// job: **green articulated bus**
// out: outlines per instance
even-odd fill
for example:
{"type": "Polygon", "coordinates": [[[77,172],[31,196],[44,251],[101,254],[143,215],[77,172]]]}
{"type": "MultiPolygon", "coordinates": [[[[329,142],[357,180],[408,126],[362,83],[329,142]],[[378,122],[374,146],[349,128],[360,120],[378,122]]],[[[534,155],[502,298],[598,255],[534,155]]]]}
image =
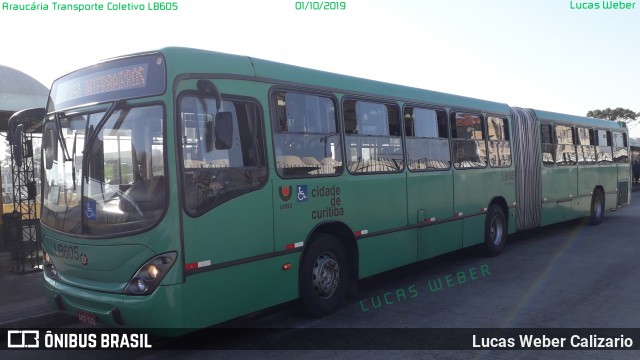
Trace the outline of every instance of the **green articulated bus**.
{"type": "Polygon", "coordinates": [[[50,306],[87,322],[129,327],[199,329],[297,298],[314,317],[335,311],[355,289],[358,279],[477,244],[490,257],[502,252],[508,234],[584,216],[597,225],[607,211],[629,203],[630,175],[628,139],[626,124],[509,106],[504,104],[361,79],[245,57],[185,48],[168,48],[109,60],[63,76],[53,83],[43,125],[42,233],[45,256],[44,276],[50,306]]]}

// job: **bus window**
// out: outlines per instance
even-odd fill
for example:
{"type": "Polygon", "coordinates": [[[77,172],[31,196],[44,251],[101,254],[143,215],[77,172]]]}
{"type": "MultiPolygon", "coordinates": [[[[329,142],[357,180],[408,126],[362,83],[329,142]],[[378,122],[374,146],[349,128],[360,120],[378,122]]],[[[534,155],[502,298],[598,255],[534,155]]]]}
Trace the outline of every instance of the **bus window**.
{"type": "Polygon", "coordinates": [[[613,163],[628,163],[629,161],[628,151],[627,144],[627,134],[618,132],[612,132],[613,140],[613,163]]]}
{"type": "Polygon", "coordinates": [[[188,94],[182,96],[179,103],[181,143],[184,171],[182,180],[185,196],[185,209],[190,215],[197,216],[220,204],[244,193],[260,188],[266,183],[267,175],[262,124],[258,107],[254,103],[232,100],[224,100],[219,111],[230,112],[233,120],[232,142],[230,147],[222,149],[207,148],[206,143],[207,130],[209,122],[215,121],[216,109],[215,99],[188,94]]]}
{"type": "Polygon", "coordinates": [[[489,152],[489,164],[493,167],[507,167],[511,165],[511,154],[508,124],[506,118],[491,116],[487,116],[487,125],[489,152]]]}
{"type": "Polygon", "coordinates": [[[542,157],[543,165],[548,166],[555,166],[555,156],[553,134],[553,128],[552,124],[542,123],[541,126],[541,143],[542,157]]]}
{"type": "Polygon", "coordinates": [[[334,101],[330,97],[290,92],[275,92],[274,99],[277,114],[273,118],[273,132],[276,169],[279,175],[283,177],[302,177],[336,175],[342,172],[341,143],[337,125],[336,108],[334,101]]]}
{"type": "Polygon", "coordinates": [[[451,164],[449,146],[449,139],[446,112],[443,110],[436,110],[410,107],[404,108],[407,156],[408,166],[411,171],[432,170],[449,169],[451,164]]]}
{"type": "Polygon", "coordinates": [[[604,164],[613,162],[612,152],[612,148],[611,135],[609,131],[603,130],[596,130],[597,136],[597,143],[598,147],[597,160],[598,164],[604,164]]]}
{"type": "Polygon", "coordinates": [[[404,169],[402,143],[398,108],[394,105],[357,100],[346,100],[343,106],[346,136],[348,167],[350,172],[356,174],[390,172],[400,172],[404,169]]]}
{"type": "Polygon", "coordinates": [[[63,143],[59,137],[56,141],[47,140],[44,146],[45,153],[58,154],[50,169],[45,169],[42,222],[56,229],[79,235],[108,236],[147,228],[155,224],[163,215],[166,204],[166,183],[164,179],[164,150],[162,130],[164,121],[164,110],[159,104],[133,107],[124,107],[115,111],[98,127],[107,112],[103,111],[73,114],[53,122],[48,122],[47,128],[59,131],[70,152],[72,166],[67,166],[63,153],[63,143]],[[150,133],[160,132],[152,141],[150,133]]]}
{"type": "Polygon", "coordinates": [[[486,168],[487,160],[486,137],[484,125],[484,119],[482,115],[477,114],[452,112],[450,117],[452,133],[452,146],[454,167],[458,169],[471,168],[486,168]]]}
{"type": "Polygon", "coordinates": [[[575,146],[574,141],[574,134],[572,126],[562,125],[555,125],[555,129],[556,150],[555,148],[556,164],[559,165],[573,165],[577,164],[577,159],[575,146]]]}
{"type": "Polygon", "coordinates": [[[578,164],[583,165],[589,165],[596,164],[595,132],[593,129],[581,128],[577,128],[577,148],[578,164]]]}

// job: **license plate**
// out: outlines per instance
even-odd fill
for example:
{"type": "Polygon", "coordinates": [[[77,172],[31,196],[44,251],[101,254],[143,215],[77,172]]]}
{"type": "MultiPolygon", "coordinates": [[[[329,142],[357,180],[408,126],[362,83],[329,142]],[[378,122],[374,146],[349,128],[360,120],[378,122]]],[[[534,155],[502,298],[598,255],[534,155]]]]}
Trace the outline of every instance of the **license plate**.
{"type": "Polygon", "coordinates": [[[78,311],[77,314],[78,321],[81,323],[92,326],[96,326],[96,315],[94,314],[82,311],[78,311]]]}

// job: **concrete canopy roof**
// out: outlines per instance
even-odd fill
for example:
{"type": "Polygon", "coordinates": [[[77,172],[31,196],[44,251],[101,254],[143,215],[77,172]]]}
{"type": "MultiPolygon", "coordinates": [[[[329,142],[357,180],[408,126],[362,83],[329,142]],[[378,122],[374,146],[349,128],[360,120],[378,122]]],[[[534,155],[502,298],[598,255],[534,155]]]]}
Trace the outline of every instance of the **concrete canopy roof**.
{"type": "Polygon", "coordinates": [[[0,131],[7,131],[7,123],[9,118],[17,111],[30,108],[45,107],[49,89],[30,76],[12,68],[0,65],[0,131]]]}

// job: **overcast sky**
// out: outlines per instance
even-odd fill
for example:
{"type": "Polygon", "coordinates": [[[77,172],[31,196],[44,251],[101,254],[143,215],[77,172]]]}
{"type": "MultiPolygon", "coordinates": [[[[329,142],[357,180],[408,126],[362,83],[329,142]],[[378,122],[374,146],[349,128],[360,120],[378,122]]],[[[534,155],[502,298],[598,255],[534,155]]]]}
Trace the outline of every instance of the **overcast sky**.
{"type": "MultiPolygon", "coordinates": [[[[177,0],[178,11],[107,11],[108,0],[61,0],[65,3],[92,3],[104,5],[104,11],[71,11],[53,10],[53,2],[37,0],[36,4],[48,4],[50,10],[22,11],[0,9],[0,63],[27,73],[49,87],[53,80],[71,71],[109,57],[169,46],[185,46],[251,56],[350,75],[507,103],[511,105],[581,115],[592,109],[623,107],[639,112],[640,105],[640,1],[631,9],[606,10],[602,8],[606,2],[598,2],[600,9],[574,9],[582,3],[560,0],[345,0],[346,10],[295,10],[307,3],[290,0],[221,0],[215,1],[177,0]]],[[[125,3],[147,6],[153,2],[133,0],[125,3]]],[[[34,4],[23,0],[5,0],[13,4],[34,4]]],[[[632,130],[632,136],[640,138],[640,125],[632,130]]]]}

